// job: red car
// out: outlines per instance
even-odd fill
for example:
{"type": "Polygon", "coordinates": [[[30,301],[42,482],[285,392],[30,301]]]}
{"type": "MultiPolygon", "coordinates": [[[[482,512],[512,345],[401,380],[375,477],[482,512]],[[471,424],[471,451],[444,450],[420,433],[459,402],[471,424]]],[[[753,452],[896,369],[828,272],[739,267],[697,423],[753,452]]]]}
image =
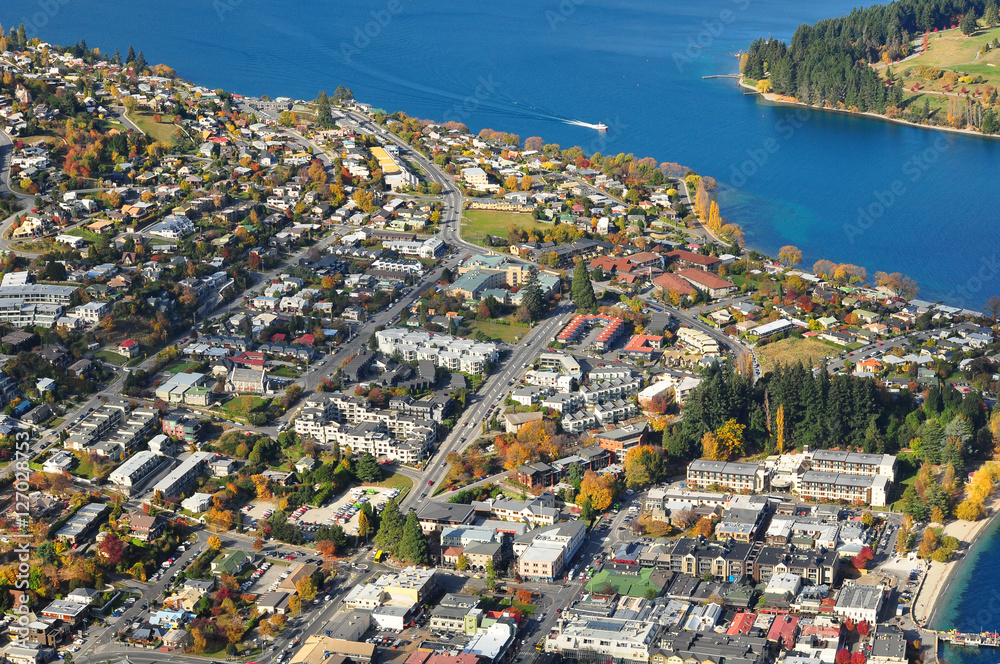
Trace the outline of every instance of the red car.
{"type": "Polygon", "coordinates": [[[433,486],[433,481],[429,480],[427,483],[428,486],[433,486]]]}

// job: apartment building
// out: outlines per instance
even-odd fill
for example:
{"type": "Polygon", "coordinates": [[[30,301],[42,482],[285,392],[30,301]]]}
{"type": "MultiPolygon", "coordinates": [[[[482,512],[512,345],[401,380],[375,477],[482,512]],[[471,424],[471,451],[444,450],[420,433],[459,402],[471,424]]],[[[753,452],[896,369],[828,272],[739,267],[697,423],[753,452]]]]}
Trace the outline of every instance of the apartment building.
{"type": "Polygon", "coordinates": [[[164,497],[179,496],[184,492],[197,477],[206,472],[209,463],[216,455],[211,452],[195,452],[153,486],[154,496],[157,491],[164,497]]]}
{"type": "Polygon", "coordinates": [[[880,475],[870,476],[818,471],[807,471],[793,484],[793,489],[803,498],[820,502],[844,502],[854,504],[865,504],[880,507],[887,505],[891,482],[889,477],[880,475]]]}
{"type": "Polygon", "coordinates": [[[319,394],[306,401],[295,422],[295,432],[302,437],[311,438],[323,444],[332,444],[335,440],[341,447],[350,446],[352,450],[371,453],[375,456],[397,460],[403,463],[416,463],[423,459],[427,451],[437,441],[437,426],[435,421],[393,410],[381,410],[372,408],[367,401],[341,393],[333,394],[319,394]]]}
{"type": "Polygon", "coordinates": [[[498,345],[491,342],[480,342],[441,334],[392,328],[375,332],[379,351],[390,357],[398,352],[404,361],[430,360],[437,366],[466,373],[487,373],[487,368],[496,363],[499,357],[498,345]]]}
{"type": "Polygon", "coordinates": [[[121,491],[127,495],[132,495],[132,490],[160,466],[165,457],[148,450],[142,450],[129,458],[110,474],[109,480],[121,491]]]}
{"type": "Polygon", "coordinates": [[[897,461],[895,456],[886,454],[868,454],[834,450],[822,450],[807,451],[803,454],[811,461],[811,469],[816,471],[867,476],[884,476],[889,478],[890,482],[895,480],[897,468],[897,461]]]}
{"type": "Polygon", "coordinates": [[[717,341],[707,334],[692,328],[682,327],[677,330],[676,336],[679,343],[692,350],[703,355],[717,355],[721,352],[717,341]]]}
{"type": "Polygon", "coordinates": [[[688,486],[695,489],[706,489],[715,486],[737,492],[757,492],[765,490],[767,486],[767,477],[762,464],[713,461],[700,459],[691,462],[688,467],[687,476],[688,486]]]}

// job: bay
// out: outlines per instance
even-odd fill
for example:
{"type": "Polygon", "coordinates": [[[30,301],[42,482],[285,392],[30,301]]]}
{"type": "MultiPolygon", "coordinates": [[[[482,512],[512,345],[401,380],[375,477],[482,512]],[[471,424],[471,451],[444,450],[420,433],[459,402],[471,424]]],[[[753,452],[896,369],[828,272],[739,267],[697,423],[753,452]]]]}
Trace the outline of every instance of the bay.
{"type": "Polygon", "coordinates": [[[996,232],[1000,144],[992,140],[949,134],[863,118],[771,105],[739,90],[731,79],[704,80],[702,76],[737,72],[736,53],[758,34],[788,39],[798,24],[849,12],[855,1],[719,0],[685,3],[668,0],[514,0],[504,3],[410,0],[356,2],[248,0],[6,0],[0,8],[0,21],[6,28],[24,21],[29,34],[60,45],[85,38],[89,46],[125,53],[130,43],[152,63],[169,63],[185,79],[243,94],[314,98],[318,90],[347,85],[361,101],[424,118],[465,122],[473,131],[486,127],[605,153],[630,153],[683,164],[723,182],[722,215],[743,226],[750,246],[774,255],[784,243],[801,247],[806,268],[819,258],[908,274],[920,282],[921,297],[981,309],[987,297],[1000,292],[1000,244],[996,232]],[[565,122],[572,119],[610,125],[606,136],[565,122]]]}

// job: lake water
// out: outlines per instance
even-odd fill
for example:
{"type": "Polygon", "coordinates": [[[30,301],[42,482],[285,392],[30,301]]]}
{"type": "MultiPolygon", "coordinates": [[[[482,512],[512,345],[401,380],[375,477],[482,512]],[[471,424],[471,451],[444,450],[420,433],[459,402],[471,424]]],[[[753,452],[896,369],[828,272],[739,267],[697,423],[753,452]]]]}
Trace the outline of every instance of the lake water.
{"type": "Polygon", "coordinates": [[[246,0],[100,0],[6,0],[0,8],[0,20],[6,28],[24,21],[30,34],[54,43],[71,43],[82,37],[107,53],[134,44],[151,64],[163,62],[197,83],[246,94],[313,98],[318,90],[347,85],[360,100],[420,117],[464,122],[473,130],[488,127],[604,153],[630,153],[683,164],[726,184],[720,200],[723,216],[743,226],[750,246],[774,254],[784,243],[800,246],[807,267],[820,258],[909,274],[921,284],[921,296],[978,308],[1000,289],[1000,244],[996,232],[1000,143],[859,118],[770,105],[737,89],[734,80],[703,80],[703,76],[737,71],[736,52],[758,34],[789,38],[798,24],[848,12],[857,1],[705,0],[695,3],[672,0],[512,0],[500,6],[476,2],[397,0],[358,2],[246,0]],[[564,122],[570,118],[611,126],[606,136],[564,122]]]}
{"type": "MultiPolygon", "coordinates": [[[[942,594],[939,606],[930,627],[941,630],[956,629],[962,632],[1000,631],[1000,578],[996,573],[997,565],[1000,565],[1000,521],[994,520],[982,534],[981,538],[952,580],[946,592],[942,594]]],[[[973,648],[945,645],[941,648],[941,655],[950,664],[994,664],[1000,660],[1000,648],[973,648]]]]}

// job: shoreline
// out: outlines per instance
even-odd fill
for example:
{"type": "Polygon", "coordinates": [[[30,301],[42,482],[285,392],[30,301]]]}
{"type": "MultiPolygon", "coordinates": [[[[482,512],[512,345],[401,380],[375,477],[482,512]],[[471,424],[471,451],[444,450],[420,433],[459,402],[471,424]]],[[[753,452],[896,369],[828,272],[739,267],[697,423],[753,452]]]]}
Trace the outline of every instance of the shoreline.
{"type": "Polygon", "coordinates": [[[964,567],[974,549],[980,542],[979,538],[983,531],[994,524],[1000,514],[1000,495],[994,497],[988,508],[988,515],[979,521],[971,522],[956,520],[944,526],[942,535],[952,535],[969,546],[966,552],[960,559],[945,563],[933,562],[925,575],[918,592],[912,601],[911,617],[923,630],[936,631],[931,626],[940,608],[939,601],[951,588],[957,572],[964,567]]]}
{"type": "Polygon", "coordinates": [[[755,87],[745,82],[745,79],[741,76],[737,82],[740,87],[750,91],[755,95],[774,105],[804,108],[821,112],[825,112],[878,120],[910,127],[993,140],[1000,140],[1000,135],[987,134],[974,130],[915,123],[901,118],[890,118],[882,114],[871,112],[855,112],[845,109],[833,108],[817,106],[803,102],[778,99],[777,93],[764,93],[757,91],[755,87]]]}

